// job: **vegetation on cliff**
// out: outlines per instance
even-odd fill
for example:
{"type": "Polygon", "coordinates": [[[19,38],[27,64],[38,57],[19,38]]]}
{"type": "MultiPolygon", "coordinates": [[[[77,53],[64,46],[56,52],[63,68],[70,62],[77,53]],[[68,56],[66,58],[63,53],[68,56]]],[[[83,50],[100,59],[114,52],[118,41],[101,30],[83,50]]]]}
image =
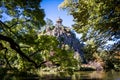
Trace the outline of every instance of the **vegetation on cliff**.
{"type": "MultiPolygon", "coordinates": [[[[56,69],[56,71],[65,71],[72,72],[76,70],[86,70],[90,69],[101,70],[105,69],[106,70],[113,69],[119,72],[120,68],[120,16],[120,1],[118,0],[87,0],[89,1],[83,0],[65,0],[61,3],[59,7],[68,10],[69,14],[73,16],[75,23],[73,27],[75,31],[82,34],[82,36],[80,40],[76,38],[75,34],[70,28],[62,26],[62,19],[59,18],[56,25],[53,25],[53,22],[49,19],[48,18],[45,22],[44,19],[45,15],[44,10],[40,7],[41,0],[0,0],[0,71],[2,71],[3,75],[9,73],[9,70],[24,72],[31,72],[36,71],[40,69],[44,69],[49,66],[49,69],[56,69]],[[114,41],[115,43],[109,47],[109,46],[104,45],[109,41],[114,41]],[[45,30],[43,31],[41,27],[44,27],[42,26],[46,26],[45,30]],[[7,15],[8,19],[5,19],[7,15]],[[87,65],[85,64],[81,64],[83,63],[87,63],[87,65]]],[[[2,75],[1,73],[0,76],[2,75]]]]}

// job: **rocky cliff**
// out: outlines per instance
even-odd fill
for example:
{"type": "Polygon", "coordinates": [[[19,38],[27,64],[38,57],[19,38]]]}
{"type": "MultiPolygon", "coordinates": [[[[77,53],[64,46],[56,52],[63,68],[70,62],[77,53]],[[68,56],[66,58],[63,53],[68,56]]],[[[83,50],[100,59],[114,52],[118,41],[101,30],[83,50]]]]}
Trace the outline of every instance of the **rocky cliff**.
{"type": "Polygon", "coordinates": [[[77,57],[79,55],[81,58],[82,62],[85,62],[85,60],[83,56],[83,52],[81,48],[83,47],[83,44],[81,43],[80,42],[76,37],[75,33],[70,30],[70,28],[62,26],[56,26],[51,29],[50,27],[47,27],[45,30],[45,34],[47,35],[51,35],[57,37],[61,44],[60,45],[61,48],[63,45],[67,45],[72,49],[75,51],[75,56],[73,57],[77,57]]]}

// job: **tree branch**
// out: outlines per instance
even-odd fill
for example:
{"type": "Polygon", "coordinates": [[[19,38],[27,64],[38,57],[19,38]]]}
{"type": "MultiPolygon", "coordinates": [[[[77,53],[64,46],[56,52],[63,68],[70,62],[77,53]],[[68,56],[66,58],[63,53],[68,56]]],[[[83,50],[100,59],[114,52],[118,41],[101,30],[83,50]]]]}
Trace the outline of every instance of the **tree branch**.
{"type": "Polygon", "coordinates": [[[17,25],[18,24],[24,24],[25,22],[29,22],[31,20],[27,20],[22,23],[16,22],[9,27],[11,28],[17,25]]]}
{"type": "Polygon", "coordinates": [[[41,65],[47,62],[48,61],[44,61],[40,63],[37,67],[37,68],[43,66],[41,65]]]}
{"type": "Polygon", "coordinates": [[[3,28],[5,28],[9,29],[9,31],[13,33],[14,34],[15,34],[8,25],[7,25],[0,20],[1,27],[0,25],[0,27],[8,34],[6,31],[7,30],[3,28]]]}
{"type": "Polygon", "coordinates": [[[4,59],[5,57],[6,62],[10,69],[11,68],[12,69],[11,65],[10,64],[6,54],[7,54],[8,50],[6,47],[5,48],[1,42],[0,45],[0,50],[5,50],[4,59]]]}
{"type": "Polygon", "coordinates": [[[29,57],[31,57],[38,53],[39,52],[43,50],[41,49],[42,50],[38,50],[30,54],[29,57]]]}
{"type": "Polygon", "coordinates": [[[9,66],[9,68],[13,69],[9,62],[9,61],[6,54],[7,54],[8,49],[6,47],[2,48],[5,49],[5,53],[4,57],[8,66],[9,66]]]}
{"type": "Polygon", "coordinates": [[[10,28],[9,26],[5,24],[0,20],[0,23],[3,25],[5,26],[3,27],[10,28]]]}
{"type": "Polygon", "coordinates": [[[36,62],[31,59],[26,55],[25,56],[25,52],[24,54],[20,49],[20,46],[15,42],[14,41],[14,40],[6,36],[0,34],[0,39],[6,41],[10,43],[10,47],[18,53],[19,53],[20,56],[24,58],[28,61],[34,64],[35,67],[38,68],[38,66],[36,62]]]}

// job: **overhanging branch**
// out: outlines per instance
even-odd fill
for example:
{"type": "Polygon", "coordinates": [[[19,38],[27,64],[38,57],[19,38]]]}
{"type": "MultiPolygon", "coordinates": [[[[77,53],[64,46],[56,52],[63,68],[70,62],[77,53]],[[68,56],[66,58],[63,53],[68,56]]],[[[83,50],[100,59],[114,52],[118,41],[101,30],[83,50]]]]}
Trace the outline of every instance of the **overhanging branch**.
{"type": "Polygon", "coordinates": [[[10,43],[10,47],[17,52],[20,56],[24,58],[28,61],[32,63],[33,63],[33,64],[37,69],[38,66],[36,62],[31,59],[26,55],[25,56],[25,52],[24,54],[20,49],[20,46],[12,39],[6,36],[0,34],[0,40],[2,40],[6,41],[10,43]]]}

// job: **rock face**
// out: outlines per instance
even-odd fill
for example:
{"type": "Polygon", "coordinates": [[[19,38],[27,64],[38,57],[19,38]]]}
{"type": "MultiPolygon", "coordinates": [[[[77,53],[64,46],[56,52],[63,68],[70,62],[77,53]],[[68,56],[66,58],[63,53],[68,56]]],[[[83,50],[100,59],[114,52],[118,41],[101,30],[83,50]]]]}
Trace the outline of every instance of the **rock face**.
{"type": "Polygon", "coordinates": [[[60,46],[61,47],[65,47],[65,46],[69,47],[69,48],[74,50],[75,54],[74,53],[74,58],[79,59],[84,63],[86,63],[85,58],[84,60],[84,55],[82,49],[83,45],[84,47],[83,43],[80,43],[80,42],[76,37],[75,33],[70,30],[70,28],[66,27],[63,26],[62,23],[63,20],[60,18],[59,17],[56,21],[56,23],[55,27],[50,28],[52,27],[47,27],[45,30],[45,35],[49,35],[57,37],[60,43],[59,47],[60,46]]]}
{"type": "Polygon", "coordinates": [[[77,58],[78,56],[78,54],[81,58],[82,62],[85,62],[84,55],[83,57],[83,52],[81,48],[83,47],[83,44],[81,43],[80,42],[76,37],[75,33],[70,30],[70,28],[62,26],[63,25],[59,26],[56,25],[53,29],[49,29],[51,28],[49,27],[45,29],[45,34],[47,35],[51,35],[57,37],[61,44],[60,43],[60,47],[65,46],[63,45],[68,45],[69,47],[75,51],[75,56],[73,57],[77,58]]]}

